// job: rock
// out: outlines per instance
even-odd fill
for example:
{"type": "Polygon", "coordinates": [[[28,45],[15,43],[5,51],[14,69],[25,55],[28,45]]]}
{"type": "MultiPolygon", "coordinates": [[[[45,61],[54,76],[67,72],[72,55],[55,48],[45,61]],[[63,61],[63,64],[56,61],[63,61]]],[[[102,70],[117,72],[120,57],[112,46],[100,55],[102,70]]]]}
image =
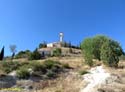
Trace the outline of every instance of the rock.
{"type": "Polygon", "coordinates": [[[29,80],[18,80],[17,83],[17,87],[21,88],[25,90],[32,90],[33,88],[33,81],[29,80]]]}
{"type": "Polygon", "coordinates": [[[119,78],[117,75],[110,75],[112,76],[106,79],[106,84],[110,84],[114,82],[117,82],[119,78]]]}
{"type": "Polygon", "coordinates": [[[7,75],[14,77],[12,78],[16,78],[17,74],[16,75],[16,71],[14,71],[10,73],[7,75]]]}
{"type": "Polygon", "coordinates": [[[4,76],[0,77],[0,88],[9,88],[15,85],[16,85],[16,80],[11,76],[4,76]]]}

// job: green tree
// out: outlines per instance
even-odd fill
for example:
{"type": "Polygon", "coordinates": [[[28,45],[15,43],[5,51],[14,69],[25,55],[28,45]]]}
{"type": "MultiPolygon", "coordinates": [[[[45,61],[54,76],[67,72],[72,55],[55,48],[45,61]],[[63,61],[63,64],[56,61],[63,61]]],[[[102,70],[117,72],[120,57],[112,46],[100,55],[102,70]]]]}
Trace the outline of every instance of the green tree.
{"type": "Polygon", "coordinates": [[[31,60],[37,60],[41,59],[41,54],[38,52],[37,47],[33,52],[33,54],[32,52],[29,58],[31,60]]]}
{"type": "Polygon", "coordinates": [[[3,60],[4,56],[4,45],[3,47],[0,54],[0,60],[3,60]]]}
{"type": "Polygon", "coordinates": [[[31,53],[31,51],[29,50],[25,50],[27,51],[22,51],[18,52],[15,56],[15,58],[29,58],[29,57],[31,53]]]}
{"type": "Polygon", "coordinates": [[[94,58],[99,60],[100,61],[101,60],[100,56],[101,50],[101,48],[103,44],[104,43],[110,38],[106,37],[108,36],[98,35],[94,37],[93,40],[93,52],[94,58]]]}
{"type": "Polygon", "coordinates": [[[39,44],[39,48],[46,48],[47,46],[47,44],[44,40],[44,42],[39,44]]]}
{"type": "Polygon", "coordinates": [[[16,45],[10,45],[10,50],[12,53],[11,59],[13,60],[14,57],[16,52],[16,47],[17,49],[16,45]]]}
{"type": "Polygon", "coordinates": [[[117,42],[113,40],[110,39],[104,43],[101,48],[101,60],[107,65],[111,67],[117,67],[119,62],[119,58],[123,53],[123,51],[121,47],[118,42],[117,42]]]}
{"type": "Polygon", "coordinates": [[[108,64],[106,65],[113,67],[111,66],[115,67],[117,66],[119,61],[119,57],[124,54],[124,53],[121,47],[118,42],[111,39],[105,36],[99,35],[97,36],[96,36],[92,38],[87,38],[81,43],[81,47],[85,60],[88,65],[92,66],[93,62],[93,58],[94,59],[102,60],[105,64],[108,64]]]}
{"type": "Polygon", "coordinates": [[[85,63],[89,65],[90,66],[94,65],[93,64],[93,59],[92,61],[93,57],[93,39],[91,38],[87,38],[82,42],[81,46],[83,54],[85,59],[85,63]]]}

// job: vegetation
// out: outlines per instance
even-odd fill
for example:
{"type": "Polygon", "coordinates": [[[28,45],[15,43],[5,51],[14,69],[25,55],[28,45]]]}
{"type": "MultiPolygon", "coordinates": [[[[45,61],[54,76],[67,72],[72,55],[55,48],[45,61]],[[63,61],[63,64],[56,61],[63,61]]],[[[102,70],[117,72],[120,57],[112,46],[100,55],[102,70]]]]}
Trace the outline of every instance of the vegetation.
{"type": "Polygon", "coordinates": [[[107,41],[102,45],[101,50],[101,60],[103,60],[105,64],[111,67],[117,67],[119,62],[119,58],[123,53],[122,54],[122,49],[119,45],[119,43],[113,40],[109,40],[107,41]]]}
{"type": "Polygon", "coordinates": [[[56,73],[54,71],[50,70],[48,70],[48,72],[46,74],[48,78],[55,78],[56,77],[56,73]]]}
{"type": "Polygon", "coordinates": [[[85,63],[89,65],[90,66],[94,65],[93,64],[93,60],[92,59],[94,58],[93,51],[93,39],[91,38],[86,38],[82,44],[81,45],[81,46],[85,60],[85,63]]]}
{"type": "Polygon", "coordinates": [[[71,42],[67,43],[68,42],[64,42],[60,45],[63,47],[71,47],[71,42]]]}
{"type": "Polygon", "coordinates": [[[66,64],[62,64],[63,68],[71,69],[69,68],[71,68],[68,63],[64,63],[66,64]]]}
{"type": "Polygon", "coordinates": [[[4,72],[9,73],[13,71],[14,70],[18,69],[20,67],[20,63],[16,61],[14,62],[1,62],[2,68],[1,68],[4,72]]]}
{"type": "Polygon", "coordinates": [[[47,46],[47,44],[44,40],[44,42],[39,44],[39,48],[46,48],[47,46]]]}
{"type": "Polygon", "coordinates": [[[109,38],[105,36],[101,35],[96,35],[98,36],[93,37],[93,52],[94,58],[99,60],[100,62],[101,58],[101,54],[100,56],[101,53],[101,50],[100,50],[102,46],[109,38]]]}
{"type": "Polygon", "coordinates": [[[63,51],[59,48],[55,48],[57,49],[53,50],[53,56],[57,56],[57,57],[61,56],[62,52],[63,51]]]}
{"type": "Polygon", "coordinates": [[[20,79],[28,79],[30,77],[30,73],[27,68],[23,67],[20,67],[19,71],[18,69],[17,72],[17,77],[20,79]]]}
{"type": "Polygon", "coordinates": [[[80,49],[80,46],[76,46],[71,44],[71,42],[65,42],[61,43],[62,48],[63,47],[66,47],[71,48],[80,49]]]}
{"type": "Polygon", "coordinates": [[[41,59],[41,55],[36,48],[33,52],[33,53],[30,54],[29,60],[37,60],[41,59]]]}
{"type": "Polygon", "coordinates": [[[120,60],[125,60],[125,55],[121,55],[120,58],[120,60]]]}
{"type": "Polygon", "coordinates": [[[99,35],[100,36],[96,36],[92,38],[87,38],[82,42],[81,46],[82,50],[85,60],[86,63],[90,66],[94,65],[93,64],[93,59],[95,59],[102,60],[104,63],[105,64],[112,67],[116,67],[117,66],[119,61],[119,57],[123,54],[123,51],[121,47],[118,42],[115,41],[105,36],[99,35]]]}
{"type": "Polygon", "coordinates": [[[15,58],[18,58],[16,59],[21,58],[29,58],[30,54],[31,56],[31,51],[29,50],[25,50],[27,51],[21,51],[17,53],[19,54],[16,54],[15,58]]]}
{"type": "Polygon", "coordinates": [[[80,73],[78,74],[83,75],[89,73],[89,72],[85,70],[82,70],[78,72],[80,73]]]}
{"type": "Polygon", "coordinates": [[[3,60],[4,56],[4,47],[3,47],[0,54],[0,60],[3,60]]]}
{"type": "Polygon", "coordinates": [[[48,78],[55,78],[59,73],[63,72],[63,70],[67,68],[68,69],[69,69],[69,65],[68,64],[64,65],[56,61],[51,60],[47,60],[41,63],[41,62],[34,61],[26,62],[19,62],[15,61],[11,62],[0,62],[0,67],[1,65],[0,69],[4,71],[4,72],[8,74],[9,73],[13,71],[17,71],[17,77],[20,79],[27,79],[31,76],[35,76],[39,77],[46,76],[48,78]]]}
{"type": "Polygon", "coordinates": [[[10,51],[12,52],[12,56],[11,58],[13,61],[13,59],[15,55],[16,49],[16,45],[10,45],[10,51]]]}

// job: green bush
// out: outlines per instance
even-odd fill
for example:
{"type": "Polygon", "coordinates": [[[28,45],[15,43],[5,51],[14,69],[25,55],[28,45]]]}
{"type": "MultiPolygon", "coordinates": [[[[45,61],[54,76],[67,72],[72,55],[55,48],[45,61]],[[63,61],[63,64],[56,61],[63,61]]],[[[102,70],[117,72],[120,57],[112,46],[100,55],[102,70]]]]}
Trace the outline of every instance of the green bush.
{"type": "Polygon", "coordinates": [[[50,70],[49,70],[46,75],[48,78],[55,78],[57,74],[54,72],[50,70]]]}
{"type": "Polygon", "coordinates": [[[61,57],[62,51],[60,48],[55,48],[57,49],[53,50],[53,56],[59,57],[60,55],[61,57]]]}
{"type": "Polygon", "coordinates": [[[64,63],[66,64],[62,64],[62,67],[65,68],[69,69],[70,67],[68,63],[64,63]]]}
{"type": "Polygon", "coordinates": [[[13,71],[14,70],[18,69],[20,67],[20,63],[16,61],[12,62],[1,62],[4,72],[9,73],[13,71]]]}
{"type": "Polygon", "coordinates": [[[55,66],[58,65],[60,65],[60,63],[52,60],[48,60],[44,61],[43,65],[48,69],[50,69],[55,66]]]}
{"type": "Polygon", "coordinates": [[[89,73],[89,72],[85,70],[82,70],[78,72],[80,73],[78,74],[83,75],[89,73]]]}
{"type": "Polygon", "coordinates": [[[23,67],[22,67],[18,70],[17,71],[17,77],[20,79],[28,79],[30,77],[30,73],[27,68],[23,67]]]}
{"type": "Polygon", "coordinates": [[[43,73],[44,75],[47,71],[45,65],[40,63],[41,62],[30,62],[30,66],[31,66],[34,72],[37,71],[39,71],[43,73]]]}
{"type": "Polygon", "coordinates": [[[93,59],[92,57],[88,55],[89,56],[85,55],[85,64],[89,65],[91,68],[94,64],[93,59]]]}
{"type": "Polygon", "coordinates": [[[15,56],[16,59],[21,58],[29,58],[31,54],[31,51],[29,50],[25,50],[27,51],[21,51],[17,54],[15,56]]]}
{"type": "Polygon", "coordinates": [[[39,44],[39,48],[46,48],[47,46],[47,44],[44,40],[44,42],[39,44]]]}
{"type": "Polygon", "coordinates": [[[36,48],[33,52],[33,53],[30,54],[29,60],[37,60],[41,59],[41,55],[37,50],[36,48]]]}

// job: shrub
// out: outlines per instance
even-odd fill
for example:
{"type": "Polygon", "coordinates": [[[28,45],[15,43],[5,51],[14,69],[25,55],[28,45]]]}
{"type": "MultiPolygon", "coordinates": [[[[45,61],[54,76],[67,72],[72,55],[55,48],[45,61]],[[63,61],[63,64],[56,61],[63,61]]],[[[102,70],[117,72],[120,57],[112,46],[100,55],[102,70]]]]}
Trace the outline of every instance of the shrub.
{"type": "Polygon", "coordinates": [[[53,50],[53,56],[57,56],[57,57],[61,56],[62,52],[60,48],[55,48],[57,49],[53,50]]]}
{"type": "Polygon", "coordinates": [[[45,62],[44,60],[43,66],[44,64],[47,69],[51,69],[53,67],[57,65],[60,65],[60,63],[55,61],[50,60],[46,60],[45,62]]]}
{"type": "Polygon", "coordinates": [[[31,62],[30,65],[35,73],[35,71],[39,71],[43,73],[44,75],[47,71],[45,65],[44,65],[39,62],[31,62]]]}
{"type": "Polygon", "coordinates": [[[16,53],[15,58],[18,58],[16,59],[21,58],[29,58],[31,54],[31,51],[29,50],[25,50],[27,51],[20,51],[17,55],[16,53]]]}
{"type": "Polygon", "coordinates": [[[93,59],[91,56],[87,55],[85,55],[85,64],[89,65],[91,68],[94,64],[93,59]]]}
{"type": "Polygon", "coordinates": [[[50,70],[56,73],[59,73],[61,71],[61,67],[57,66],[55,66],[50,69],[50,70]]]}
{"type": "Polygon", "coordinates": [[[30,54],[29,60],[37,60],[41,59],[41,55],[37,50],[36,48],[33,52],[32,54],[31,52],[31,56],[30,54]]]}
{"type": "Polygon", "coordinates": [[[23,67],[22,67],[18,70],[17,71],[17,77],[20,79],[28,79],[30,77],[30,73],[27,68],[23,67]]]}
{"type": "Polygon", "coordinates": [[[48,78],[55,78],[56,77],[56,73],[52,72],[54,71],[49,70],[46,75],[48,78]]]}
{"type": "Polygon", "coordinates": [[[64,64],[62,64],[62,67],[65,68],[69,69],[70,67],[68,63],[64,64]]]}
{"type": "Polygon", "coordinates": [[[14,62],[1,62],[2,66],[3,66],[3,70],[7,73],[9,73],[13,71],[14,70],[18,69],[20,65],[20,63],[16,61],[14,62]]]}
{"type": "Polygon", "coordinates": [[[82,70],[78,72],[80,73],[78,74],[83,75],[89,73],[88,71],[82,70]]]}
{"type": "Polygon", "coordinates": [[[46,48],[47,46],[47,44],[44,40],[44,42],[39,44],[39,48],[46,48]]]}

